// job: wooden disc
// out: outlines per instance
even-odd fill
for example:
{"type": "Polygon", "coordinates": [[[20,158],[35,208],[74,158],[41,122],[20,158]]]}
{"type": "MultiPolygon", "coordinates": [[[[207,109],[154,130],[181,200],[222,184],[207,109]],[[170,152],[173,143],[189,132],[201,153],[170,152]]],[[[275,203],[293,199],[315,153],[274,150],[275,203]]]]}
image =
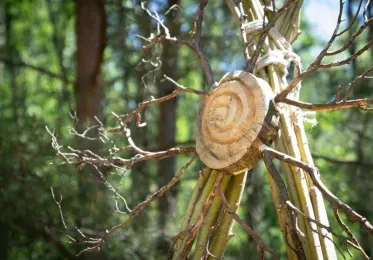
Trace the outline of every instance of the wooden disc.
{"type": "Polygon", "coordinates": [[[196,150],[201,160],[209,167],[215,169],[222,169],[235,163],[243,157],[257,137],[262,128],[264,120],[268,110],[270,101],[273,97],[271,89],[267,82],[248,73],[243,71],[235,71],[226,74],[221,80],[216,88],[214,89],[203,98],[199,111],[196,126],[196,150]]]}

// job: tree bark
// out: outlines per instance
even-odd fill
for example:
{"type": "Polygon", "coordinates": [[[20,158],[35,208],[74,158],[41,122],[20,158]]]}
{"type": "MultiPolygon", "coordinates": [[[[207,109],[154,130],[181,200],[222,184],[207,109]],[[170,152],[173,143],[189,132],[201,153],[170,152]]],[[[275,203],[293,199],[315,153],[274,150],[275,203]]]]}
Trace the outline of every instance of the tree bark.
{"type": "MultiPolygon", "coordinates": [[[[76,66],[76,79],[74,91],[76,104],[76,115],[78,119],[78,123],[76,126],[78,133],[84,131],[88,126],[97,124],[95,117],[102,118],[102,109],[103,91],[101,69],[106,41],[106,20],[104,4],[104,0],[76,0],[76,37],[77,41],[76,66]]],[[[107,190],[105,186],[90,175],[100,176],[96,169],[90,167],[86,167],[79,171],[78,177],[80,213],[77,216],[77,226],[86,225],[80,222],[88,219],[93,220],[93,228],[100,230],[104,229],[109,213],[106,204],[105,194],[107,190]]],[[[84,150],[88,149],[95,153],[100,149],[100,143],[91,141],[77,137],[76,145],[79,150],[84,150]]],[[[102,253],[89,253],[83,257],[87,259],[106,259],[102,253]]],[[[91,131],[90,135],[97,135],[97,132],[91,131]]],[[[105,174],[104,169],[99,169],[104,176],[105,174]]]]}
{"type": "Polygon", "coordinates": [[[77,43],[76,66],[76,77],[75,90],[76,110],[78,119],[85,122],[89,121],[94,122],[94,116],[102,117],[102,110],[101,102],[102,100],[102,86],[101,67],[106,39],[106,20],[103,0],[93,0],[89,1],[81,0],[76,0],[76,13],[77,17],[76,24],[77,43]]]}
{"type": "MultiPolygon", "coordinates": [[[[177,99],[175,98],[165,102],[161,103],[160,106],[159,131],[158,140],[159,145],[162,150],[170,148],[175,145],[176,127],[177,99]]],[[[169,247],[169,241],[164,235],[167,222],[175,211],[176,202],[176,198],[178,191],[178,185],[175,185],[175,187],[165,194],[165,195],[159,202],[159,226],[163,234],[160,236],[165,239],[160,239],[158,246],[160,253],[167,254],[169,247]]],[[[178,70],[177,70],[179,54],[179,47],[176,45],[166,41],[163,46],[162,59],[162,66],[161,73],[166,75],[175,80],[178,80],[178,70]]],[[[158,166],[158,186],[160,187],[166,184],[175,175],[176,157],[171,157],[159,161],[158,166]]],[[[171,35],[176,37],[180,34],[181,18],[180,12],[178,10],[174,10],[167,18],[166,26],[168,27],[171,35]]],[[[174,90],[174,86],[170,82],[159,83],[159,96],[163,96],[169,94],[174,90]]],[[[174,5],[180,5],[180,0],[167,0],[167,9],[174,5]]]]}

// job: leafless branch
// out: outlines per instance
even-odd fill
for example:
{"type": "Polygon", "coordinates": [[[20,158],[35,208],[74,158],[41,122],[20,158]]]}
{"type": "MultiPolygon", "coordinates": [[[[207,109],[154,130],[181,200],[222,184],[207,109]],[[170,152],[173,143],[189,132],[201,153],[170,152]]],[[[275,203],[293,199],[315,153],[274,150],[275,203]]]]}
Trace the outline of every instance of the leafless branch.
{"type": "MultiPolygon", "coordinates": [[[[183,248],[184,249],[180,256],[180,259],[184,259],[188,254],[188,248],[192,246],[193,242],[199,231],[205,220],[206,215],[213,200],[216,194],[216,189],[212,189],[204,202],[201,213],[198,217],[198,219],[195,224],[188,229],[186,231],[187,236],[186,237],[186,243],[188,246],[183,248]]],[[[214,187],[222,183],[223,174],[221,172],[217,177],[214,187]]],[[[176,237],[180,237],[178,234],[176,237]]],[[[176,242],[176,239],[173,240],[176,242]]]]}
{"type": "Polygon", "coordinates": [[[278,10],[275,13],[275,14],[268,23],[264,27],[261,33],[258,42],[257,40],[256,48],[251,58],[247,63],[245,67],[245,70],[251,73],[253,73],[260,54],[262,50],[263,45],[270,31],[274,26],[276,22],[286,10],[294,4],[298,2],[300,0],[295,0],[293,1],[289,1],[285,2],[283,6],[278,10]]]}
{"type": "Polygon", "coordinates": [[[361,227],[369,233],[369,235],[373,236],[373,227],[371,223],[367,219],[356,212],[350,207],[344,203],[332,193],[330,192],[320,179],[318,170],[315,168],[308,165],[307,164],[292,157],[281,153],[268,147],[265,147],[266,152],[272,157],[296,167],[303,169],[304,171],[308,173],[314,184],[321,192],[324,196],[332,205],[334,207],[343,212],[350,221],[359,223],[361,227]]]}
{"type": "MultiPolygon", "coordinates": [[[[259,235],[246,224],[236,213],[232,208],[231,206],[225,197],[225,196],[220,187],[220,185],[219,185],[215,188],[217,194],[221,199],[223,205],[232,217],[238,224],[242,226],[242,227],[249,235],[249,236],[253,238],[257,244],[259,248],[259,251],[263,251],[267,252],[271,255],[273,259],[278,259],[278,258],[274,251],[266,245],[259,235]]],[[[263,257],[260,259],[264,259],[264,254],[263,257]]]]}
{"type": "Polygon", "coordinates": [[[342,35],[350,29],[354,24],[355,23],[358,16],[360,12],[363,1],[364,0],[360,0],[359,3],[358,7],[355,13],[355,14],[349,23],[349,25],[343,30],[337,34],[337,36],[341,36],[342,35]]]}
{"type": "MultiPolygon", "coordinates": [[[[347,49],[366,28],[373,22],[372,18],[368,19],[365,19],[365,21],[357,30],[346,42],[342,47],[334,51],[328,51],[337,38],[343,34],[355,23],[356,17],[353,18],[353,19],[347,28],[340,32],[339,31],[340,26],[342,22],[342,18],[344,6],[344,1],[340,0],[340,5],[339,12],[335,29],[331,37],[328,42],[316,58],[306,70],[301,73],[290,82],[288,86],[278,94],[275,98],[275,102],[284,102],[288,94],[303,80],[311,74],[316,71],[320,69],[328,69],[348,64],[360,56],[368,50],[373,46],[373,40],[369,41],[355,53],[344,59],[336,62],[322,63],[324,56],[332,56],[342,52],[347,49]]],[[[359,2],[359,7],[355,15],[356,16],[359,14],[362,1],[359,2]]]]}
{"type": "Polygon", "coordinates": [[[360,108],[367,109],[366,106],[373,104],[373,99],[365,98],[363,99],[349,100],[346,99],[351,95],[352,91],[358,82],[364,79],[372,79],[372,76],[368,75],[369,73],[373,71],[373,66],[371,66],[361,74],[355,78],[352,82],[348,84],[348,88],[346,93],[341,101],[340,100],[341,93],[343,89],[343,85],[340,86],[337,91],[336,96],[332,103],[326,104],[318,104],[308,103],[296,100],[293,100],[286,97],[281,99],[279,102],[281,102],[298,107],[304,109],[317,111],[318,110],[336,110],[350,108],[360,108]]]}
{"type": "Polygon", "coordinates": [[[141,102],[136,109],[129,113],[124,115],[119,115],[121,116],[117,117],[121,119],[121,126],[114,128],[107,129],[106,131],[111,133],[116,132],[122,132],[124,128],[125,129],[127,125],[132,119],[136,118],[136,124],[138,127],[142,127],[146,126],[146,123],[142,121],[141,113],[145,108],[155,104],[158,104],[174,98],[182,92],[186,92],[196,94],[201,96],[205,94],[204,92],[193,89],[186,88],[178,83],[172,79],[164,75],[164,78],[161,80],[172,82],[175,86],[175,90],[171,93],[165,96],[155,99],[154,98],[148,101],[141,102]]]}
{"type": "MultiPolygon", "coordinates": [[[[79,256],[86,252],[100,251],[102,245],[107,237],[115,231],[126,226],[144,210],[151,202],[160,197],[173,186],[178,182],[180,178],[185,172],[195,159],[197,157],[195,152],[189,160],[172,179],[169,183],[159,189],[159,190],[155,192],[145,200],[137,205],[131,212],[125,221],[113,227],[106,231],[104,235],[98,240],[93,242],[94,246],[86,248],[78,253],[77,256],[79,256]]],[[[93,243],[90,241],[86,241],[88,245],[93,243]]]]}
{"type": "Polygon", "coordinates": [[[214,87],[214,79],[211,67],[205,54],[200,48],[200,41],[202,30],[202,25],[204,8],[208,1],[206,0],[201,0],[199,7],[196,14],[195,30],[195,36],[194,43],[186,40],[180,40],[175,37],[171,36],[169,30],[165,25],[163,21],[159,17],[157,13],[146,8],[144,3],[142,3],[142,7],[148,14],[152,18],[157,21],[157,25],[158,29],[156,35],[152,34],[149,38],[142,37],[148,44],[143,47],[143,52],[152,48],[156,45],[160,44],[164,41],[169,41],[175,44],[185,46],[192,50],[198,58],[201,67],[204,72],[206,79],[207,83],[210,88],[214,87]]]}
{"type": "Polygon", "coordinates": [[[304,109],[316,111],[325,110],[336,110],[350,108],[363,108],[368,105],[372,105],[373,103],[373,99],[367,99],[369,98],[362,99],[350,100],[346,101],[342,101],[334,103],[326,104],[317,104],[307,103],[286,98],[285,99],[281,101],[281,102],[298,107],[304,109]]]}
{"type": "MultiPolygon", "coordinates": [[[[333,207],[333,212],[336,219],[339,224],[342,228],[345,233],[349,236],[352,242],[348,243],[351,245],[352,245],[361,252],[365,259],[370,259],[366,254],[357,240],[345,223],[343,221],[340,216],[336,207],[333,207]]],[[[348,250],[348,247],[347,248],[348,250]]]]}
{"type": "Polygon", "coordinates": [[[325,56],[332,56],[340,53],[346,50],[359,35],[371,24],[373,23],[373,18],[370,19],[363,23],[365,24],[360,26],[358,30],[348,38],[342,47],[334,51],[327,51],[325,54],[325,56]]]}
{"type": "Polygon", "coordinates": [[[171,148],[167,150],[155,152],[145,151],[139,148],[135,148],[131,145],[122,149],[123,150],[133,150],[137,152],[132,158],[126,159],[119,157],[109,157],[107,158],[99,156],[91,151],[87,150],[83,151],[76,150],[70,147],[69,148],[70,152],[66,152],[62,150],[63,146],[59,145],[57,138],[53,132],[46,128],[48,132],[52,138],[52,146],[55,150],[58,156],[61,156],[64,160],[63,164],[69,164],[82,165],[89,164],[99,166],[108,166],[112,167],[117,168],[125,167],[125,169],[129,169],[136,163],[148,160],[155,159],[162,159],[182,154],[191,153],[195,153],[195,147],[175,148],[171,148]]]}
{"type": "Polygon", "coordinates": [[[368,76],[368,72],[369,74],[372,70],[373,72],[373,66],[371,66],[365,71],[354,79],[349,85],[349,87],[346,94],[343,99],[345,102],[350,95],[357,82],[363,79],[372,79],[373,77],[373,76],[368,76]]]}
{"type": "MultiPolygon", "coordinates": [[[[286,187],[274,166],[271,159],[275,158],[300,168],[311,174],[308,170],[311,169],[316,169],[309,166],[304,163],[293,158],[289,156],[276,151],[268,147],[264,146],[261,148],[264,160],[268,170],[274,179],[279,191],[280,198],[283,206],[284,205],[289,209],[299,215],[303,217],[311,223],[311,222],[331,233],[339,239],[345,244],[348,250],[348,245],[353,247],[361,252],[365,256],[366,256],[365,252],[349,230],[344,224],[338,221],[343,229],[349,236],[352,239],[350,240],[340,235],[335,233],[331,228],[308,216],[297,208],[288,200],[284,201],[287,195],[284,195],[287,191],[286,187]],[[305,166],[309,168],[309,169],[302,168],[297,164],[298,162],[305,166]]],[[[324,185],[325,189],[320,191],[323,193],[326,192],[333,197],[340,202],[338,205],[334,203],[327,198],[333,205],[333,210],[338,210],[339,206],[343,204],[343,207],[348,207],[352,212],[352,210],[348,205],[344,204],[329,191],[328,191],[324,185]]],[[[325,235],[321,233],[315,228],[310,225],[312,230],[320,235],[325,236],[325,235]]],[[[323,186],[322,182],[318,180],[318,184],[315,183],[316,187],[323,186]]],[[[336,243],[328,237],[334,244],[336,243]]]]}
{"type": "MultiPolygon", "coordinates": [[[[290,201],[287,201],[285,205],[287,207],[299,216],[303,217],[304,218],[308,221],[314,223],[318,226],[326,230],[334,235],[340,239],[346,245],[348,245],[352,242],[341,236],[336,234],[329,226],[326,226],[318,221],[310,217],[304,213],[299,209],[293,205],[290,201]]],[[[310,225],[311,230],[321,236],[325,237],[331,241],[336,247],[339,252],[340,252],[344,259],[346,259],[343,253],[333,240],[329,237],[315,229],[310,225]]],[[[348,250],[348,247],[346,246],[347,248],[348,250]]]]}
{"type": "MultiPolygon", "coordinates": [[[[293,248],[287,240],[287,236],[284,237],[289,246],[294,252],[298,257],[300,259],[306,259],[300,239],[298,235],[301,232],[297,226],[297,222],[295,217],[286,207],[282,207],[282,208],[287,216],[287,219],[290,220],[290,223],[287,223],[287,228],[289,228],[291,238],[295,248],[293,248]]],[[[271,159],[268,155],[266,150],[261,151],[263,155],[263,159],[267,169],[277,186],[281,205],[285,205],[287,201],[290,201],[287,191],[286,186],[280,175],[276,169],[271,159]]],[[[284,231],[287,232],[287,230],[284,231]]]]}
{"type": "Polygon", "coordinates": [[[66,230],[67,228],[64,218],[61,205],[62,201],[63,198],[61,194],[60,195],[60,199],[58,202],[55,196],[53,187],[49,188],[51,189],[52,197],[54,201],[58,207],[60,213],[60,217],[63,225],[66,230]]]}
{"type": "MultiPolygon", "coordinates": [[[[314,219],[310,217],[304,213],[299,209],[293,205],[290,201],[286,201],[286,206],[293,211],[298,215],[306,219],[307,221],[315,223],[317,226],[328,231],[329,232],[339,239],[346,247],[346,248],[351,256],[352,256],[349,250],[348,246],[352,246],[354,248],[358,250],[362,253],[365,254],[365,253],[359,244],[354,242],[356,241],[352,241],[345,237],[338,234],[329,226],[327,226],[314,219]]],[[[342,256],[343,254],[339,248],[333,240],[329,237],[326,238],[328,239],[333,242],[333,243],[341,254],[342,256]]],[[[311,227],[312,231],[315,232],[320,235],[325,237],[325,235],[321,233],[317,230],[311,227]]]]}

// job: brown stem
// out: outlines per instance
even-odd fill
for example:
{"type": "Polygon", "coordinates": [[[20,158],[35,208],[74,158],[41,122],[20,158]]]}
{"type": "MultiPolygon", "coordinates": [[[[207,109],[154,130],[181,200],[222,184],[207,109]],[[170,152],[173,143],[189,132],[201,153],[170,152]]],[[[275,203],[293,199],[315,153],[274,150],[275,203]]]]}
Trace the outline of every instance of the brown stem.
{"type": "Polygon", "coordinates": [[[266,153],[270,155],[272,158],[276,158],[293,166],[299,167],[308,173],[314,184],[322,193],[329,202],[336,208],[340,210],[345,213],[346,217],[352,222],[358,222],[364,230],[365,229],[373,237],[373,227],[371,223],[367,219],[356,212],[349,206],[341,201],[334,194],[330,192],[320,179],[319,174],[317,168],[312,167],[297,159],[274,150],[268,147],[264,147],[266,153]]]}

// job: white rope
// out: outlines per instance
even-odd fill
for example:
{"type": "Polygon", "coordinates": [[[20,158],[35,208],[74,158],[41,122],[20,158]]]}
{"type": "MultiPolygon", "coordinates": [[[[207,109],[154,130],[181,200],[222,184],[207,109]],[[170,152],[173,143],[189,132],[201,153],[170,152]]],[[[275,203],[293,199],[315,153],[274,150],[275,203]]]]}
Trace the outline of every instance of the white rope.
{"type": "Polygon", "coordinates": [[[310,124],[312,128],[318,124],[316,117],[316,112],[314,111],[302,111],[301,109],[302,113],[302,117],[304,122],[310,124]]]}
{"type": "MultiPolygon", "coordinates": [[[[276,46],[279,50],[271,51],[273,50],[268,51],[266,54],[259,57],[254,69],[254,74],[256,74],[262,69],[269,65],[276,65],[280,70],[285,78],[288,74],[288,69],[292,61],[294,64],[294,77],[296,77],[300,74],[301,70],[301,59],[297,54],[293,52],[290,44],[276,29],[272,28],[269,31],[269,36],[274,42],[276,46]]],[[[243,31],[247,34],[253,35],[254,34],[260,33],[267,24],[267,23],[262,20],[254,20],[256,21],[249,22],[242,25],[243,31]]],[[[299,84],[292,92],[291,94],[295,100],[299,100],[299,95],[301,84],[299,84]]]]}
{"type": "Polygon", "coordinates": [[[257,62],[254,70],[254,74],[255,74],[262,69],[269,65],[273,64],[277,66],[280,70],[284,72],[284,74],[287,74],[287,68],[289,64],[289,62],[285,59],[282,51],[268,51],[266,54],[260,57],[259,58],[257,62]]]}

